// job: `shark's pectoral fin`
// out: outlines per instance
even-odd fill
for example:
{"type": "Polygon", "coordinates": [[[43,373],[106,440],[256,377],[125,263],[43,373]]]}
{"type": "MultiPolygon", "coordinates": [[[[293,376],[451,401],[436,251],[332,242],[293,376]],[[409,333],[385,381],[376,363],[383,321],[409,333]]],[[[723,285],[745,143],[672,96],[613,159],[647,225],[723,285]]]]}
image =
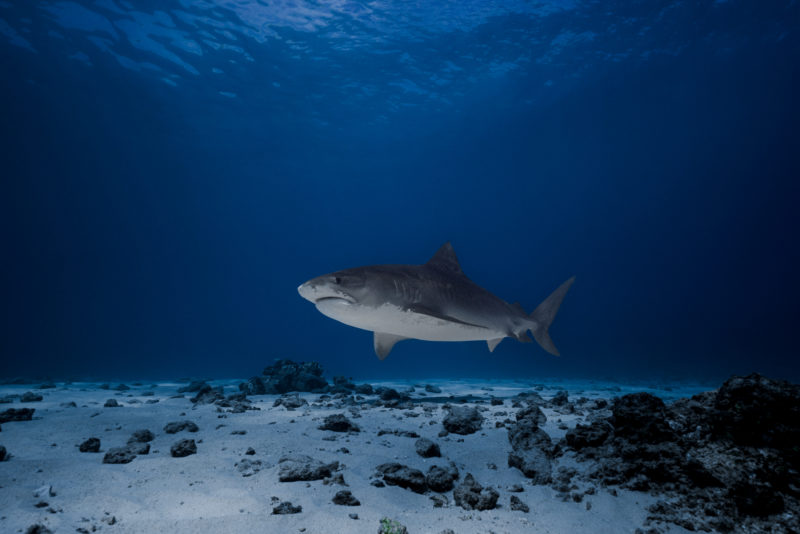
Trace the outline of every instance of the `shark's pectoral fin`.
{"type": "Polygon", "coordinates": [[[502,338],[491,339],[487,340],[488,347],[490,352],[493,352],[496,347],[504,338],[500,337],[502,338]]]}
{"type": "Polygon", "coordinates": [[[374,349],[376,354],[380,360],[385,359],[389,354],[396,343],[407,338],[391,334],[376,332],[374,332],[374,349]]]}
{"type": "Polygon", "coordinates": [[[449,322],[456,323],[477,328],[486,328],[486,327],[472,323],[467,322],[446,314],[419,304],[413,304],[405,308],[409,311],[419,314],[425,315],[449,322]]]}

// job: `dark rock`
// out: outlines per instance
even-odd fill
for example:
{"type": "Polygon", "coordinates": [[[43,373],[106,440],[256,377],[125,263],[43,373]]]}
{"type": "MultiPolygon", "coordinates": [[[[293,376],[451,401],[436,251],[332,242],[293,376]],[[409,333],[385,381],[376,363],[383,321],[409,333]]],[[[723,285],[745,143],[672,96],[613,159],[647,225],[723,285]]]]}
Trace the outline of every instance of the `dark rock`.
{"type": "Polygon", "coordinates": [[[632,441],[647,443],[657,443],[674,439],[674,434],[667,423],[666,408],[662,400],[649,393],[643,392],[625,395],[614,400],[612,408],[612,415],[609,422],[613,425],[615,436],[624,437],[632,441]]]}
{"type": "Polygon", "coordinates": [[[383,479],[386,484],[399,486],[406,489],[410,489],[417,493],[424,493],[427,489],[427,485],[425,476],[420,470],[408,467],[398,463],[390,462],[379,465],[376,469],[379,473],[383,475],[383,479]]]}
{"type": "Polygon", "coordinates": [[[449,491],[453,489],[455,480],[459,479],[459,474],[458,470],[454,464],[450,463],[446,468],[436,465],[431,466],[428,471],[425,478],[426,484],[433,491],[441,493],[449,491]]]}
{"type": "Polygon", "coordinates": [[[294,393],[295,394],[285,394],[280,397],[276,399],[273,405],[275,407],[280,406],[284,406],[288,410],[293,410],[308,404],[308,402],[304,399],[300,398],[298,394],[294,393]]]}
{"type": "Polygon", "coordinates": [[[177,391],[179,393],[193,393],[198,392],[205,387],[207,387],[206,381],[192,381],[189,385],[178,388],[177,391]]]}
{"type": "Polygon", "coordinates": [[[567,391],[563,390],[559,390],[553,397],[550,401],[551,405],[556,406],[562,406],[566,405],[569,401],[568,400],[568,396],[567,391]]]}
{"type": "Polygon", "coordinates": [[[144,455],[149,454],[150,449],[150,445],[147,443],[135,442],[131,442],[127,444],[127,448],[133,453],[137,455],[144,455]]]}
{"type": "Polygon", "coordinates": [[[530,511],[529,506],[518,498],[515,494],[510,497],[510,506],[511,510],[520,511],[527,513],[530,511]]]}
{"type": "Polygon", "coordinates": [[[437,386],[431,385],[426,383],[425,388],[424,388],[426,392],[431,393],[440,393],[443,391],[437,386]]]}
{"type": "Polygon", "coordinates": [[[293,391],[321,393],[327,390],[328,386],[327,381],[322,377],[323,371],[318,362],[301,362],[297,363],[290,360],[277,360],[274,364],[265,368],[263,372],[265,389],[268,394],[280,394],[293,391]]]}
{"type": "Polygon", "coordinates": [[[195,441],[192,439],[182,439],[172,445],[170,449],[171,456],[176,458],[185,457],[197,453],[197,447],[195,441]]]}
{"type": "Polygon", "coordinates": [[[39,385],[37,389],[52,389],[57,387],[55,383],[51,382],[46,382],[39,385]]]}
{"type": "Polygon", "coordinates": [[[747,481],[741,481],[734,486],[729,492],[729,496],[734,502],[739,514],[747,516],[765,517],[783,512],[785,505],[783,497],[767,484],[751,483],[747,481]]]}
{"type": "Polygon", "coordinates": [[[187,420],[176,422],[170,422],[164,427],[164,431],[169,434],[173,434],[185,430],[189,432],[197,432],[199,429],[197,425],[191,421],[187,420]]]}
{"type": "Polygon", "coordinates": [[[259,460],[242,459],[241,461],[237,462],[236,466],[238,471],[242,474],[243,477],[248,477],[254,475],[260,471],[262,467],[262,462],[259,460]]]}
{"type": "Polygon", "coordinates": [[[570,430],[566,433],[565,440],[568,446],[576,450],[581,450],[590,447],[597,447],[603,444],[608,439],[611,434],[613,429],[610,424],[603,420],[593,422],[589,425],[584,425],[578,424],[575,428],[570,430]]]}
{"type": "Polygon", "coordinates": [[[255,455],[256,453],[256,452],[252,447],[248,447],[248,448],[245,453],[247,455],[255,455]]]}
{"type": "Polygon", "coordinates": [[[51,530],[45,526],[40,524],[35,524],[30,526],[25,530],[25,534],[52,534],[51,530]]]}
{"type": "Polygon", "coordinates": [[[25,421],[30,421],[36,409],[28,408],[23,408],[17,409],[11,408],[0,413],[0,424],[14,421],[18,422],[25,421]]]}
{"type": "Polygon", "coordinates": [[[437,494],[433,494],[435,495],[430,496],[430,500],[433,502],[434,508],[441,508],[447,506],[449,503],[449,501],[445,495],[437,494]]]}
{"type": "Polygon", "coordinates": [[[735,376],[726,381],[719,389],[715,399],[713,427],[716,436],[730,439],[738,445],[758,447],[767,446],[789,451],[800,442],[800,386],[781,380],[773,380],[756,374],[745,376],[735,376]]]}
{"type": "Polygon", "coordinates": [[[419,434],[413,431],[404,430],[398,429],[382,429],[378,431],[377,435],[381,436],[389,434],[395,435],[401,437],[415,438],[419,438],[419,434]]]}
{"type": "Polygon", "coordinates": [[[508,438],[512,448],[508,458],[508,467],[517,467],[527,477],[537,484],[547,484],[551,479],[553,446],[550,437],[537,426],[543,415],[537,406],[530,406],[521,410],[517,414],[517,422],[508,426],[508,438]]]}
{"type": "Polygon", "coordinates": [[[371,395],[375,392],[371,384],[358,384],[355,389],[355,393],[362,395],[371,395]]]}
{"type": "Polygon", "coordinates": [[[43,400],[43,396],[29,391],[24,393],[23,393],[19,400],[24,403],[33,402],[38,402],[43,400]]]}
{"type": "Polygon", "coordinates": [[[151,431],[147,429],[141,429],[134,432],[128,440],[128,444],[136,442],[141,443],[146,443],[152,441],[155,437],[151,431]]]}
{"type": "Polygon", "coordinates": [[[5,461],[7,456],[7,451],[5,447],[4,446],[0,446],[0,462],[5,461]]]}
{"type": "Polygon", "coordinates": [[[259,376],[255,376],[250,378],[247,382],[241,383],[238,386],[241,391],[247,395],[263,395],[267,393],[266,387],[263,380],[259,376]]]}
{"type": "Polygon", "coordinates": [[[288,501],[284,501],[277,506],[273,508],[272,514],[277,515],[296,514],[302,512],[302,506],[298,505],[296,506],[288,501]]]}
{"type": "Polygon", "coordinates": [[[516,421],[529,420],[527,424],[540,426],[546,423],[547,419],[545,415],[537,404],[530,404],[516,412],[516,421]]]}
{"type": "Polygon", "coordinates": [[[86,440],[79,445],[79,451],[85,453],[97,453],[100,449],[101,443],[99,438],[92,437],[86,440]]]}
{"type": "Polygon", "coordinates": [[[353,391],[356,387],[354,383],[349,379],[343,376],[334,376],[333,379],[334,386],[340,389],[348,390],[353,391]]]}
{"type": "Polygon", "coordinates": [[[119,383],[114,389],[114,390],[119,391],[127,391],[131,389],[130,387],[123,383],[119,383]]]}
{"type": "Polygon", "coordinates": [[[502,399],[496,398],[492,398],[490,402],[491,406],[499,406],[504,404],[504,402],[502,399]]]}
{"type": "Polygon", "coordinates": [[[105,407],[110,408],[117,407],[121,407],[121,406],[116,399],[109,399],[105,401],[104,406],[105,407]]]}
{"type": "Polygon", "coordinates": [[[445,430],[452,433],[463,435],[471,434],[477,432],[481,428],[484,418],[475,407],[451,407],[442,422],[445,430]]]}
{"type": "Polygon", "coordinates": [[[136,457],[136,453],[126,446],[127,447],[118,447],[109,449],[104,456],[102,463],[107,464],[126,464],[131,462],[136,457]]]}
{"type": "Polygon", "coordinates": [[[195,404],[212,404],[216,402],[225,400],[223,389],[221,386],[214,388],[209,385],[205,384],[197,391],[197,394],[189,400],[195,404]]]}
{"type": "Polygon", "coordinates": [[[65,408],[75,408],[78,406],[77,405],[74,401],[70,401],[68,402],[64,402],[60,404],[60,407],[65,408]]]}
{"type": "Polygon", "coordinates": [[[331,476],[332,472],[339,468],[339,463],[335,461],[327,464],[325,464],[306,455],[292,455],[283,457],[279,461],[280,466],[279,473],[279,481],[284,482],[321,480],[331,476]]]}
{"type": "Polygon", "coordinates": [[[354,424],[343,414],[332,414],[324,418],[323,424],[318,427],[321,430],[327,430],[337,432],[359,432],[360,430],[358,426],[354,424]]]}
{"type": "Polygon", "coordinates": [[[349,513],[348,516],[350,519],[357,520],[359,519],[359,517],[357,513],[349,513]]]}
{"type": "Polygon", "coordinates": [[[332,500],[333,503],[338,505],[353,506],[358,506],[361,504],[359,500],[354,497],[350,491],[346,490],[341,490],[336,493],[332,500]]]}
{"type": "Polygon", "coordinates": [[[456,487],[453,492],[453,497],[456,504],[467,510],[487,510],[494,509],[500,494],[494,489],[489,487],[485,488],[478,483],[474,478],[472,474],[467,474],[461,484],[456,487]]]}
{"type": "Polygon", "coordinates": [[[417,454],[425,458],[436,457],[440,457],[441,455],[439,445],[429,439],[425,438],[419,438],[415,443],[415,449],[417,454]]]}
{"type": "Polygon", "coordinates": [[[398,400],[402,398],[401,394],[396,390],[392,388],[382,387],[377,388],[377,392],[379,395],[381,400],[385,401],[398,400]]]}

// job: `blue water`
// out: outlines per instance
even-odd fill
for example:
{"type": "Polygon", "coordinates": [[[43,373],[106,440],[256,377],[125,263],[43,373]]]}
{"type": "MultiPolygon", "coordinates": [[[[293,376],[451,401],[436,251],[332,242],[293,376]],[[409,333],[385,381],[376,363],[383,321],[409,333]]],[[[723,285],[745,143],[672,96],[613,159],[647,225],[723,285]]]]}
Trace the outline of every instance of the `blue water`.
{"type": "Polygon", "coordinates": [[[0,10],[0,375],[128,377],[249,376],[277,357],[318,360],[332,373],[361,377],[617,377],[710,379],[754,371],[798,380],[798,179],[800,175],[800,4],[794,1],[640,2],[521,1],[341,2],[1,0],[0,10]],[[566,278],[578,276],[550,332],[562,357],[507,339],[490,355],[484,343],[401,342],[383,363],[373,355],[371,334],[331,321],[296,294],[301,281],[338,269],[376,263],[423,263],[447,240],[452,242],[467,276],[499,296],[531,310],[566,278]]]}

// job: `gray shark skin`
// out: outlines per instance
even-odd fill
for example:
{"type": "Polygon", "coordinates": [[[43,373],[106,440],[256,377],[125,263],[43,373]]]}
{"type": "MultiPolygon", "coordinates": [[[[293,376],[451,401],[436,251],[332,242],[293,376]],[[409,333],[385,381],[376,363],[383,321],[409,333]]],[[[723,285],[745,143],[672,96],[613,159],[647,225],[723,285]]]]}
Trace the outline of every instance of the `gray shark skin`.
{"type": "Polygon", "coordinates": [[[444,244],[427,263],[420,265],[376,265],[338,271],[309,280],[297,288],[300,295],[315,304],[320,313],[350,326],[374,332],[374,350],[381,360],[388,356],[395,343],[404,339],[416,339],[432,341],[486,341],[491,352],[506,336],[522,342],[531,342],[526,332],[530,331],[542,348],[555,356],[559,353],[549,336],[548,329],[575,278],[569,278],[528,315],[518,303],[509,304],[471,281],[462,271],[450,242],[444,244]]]}

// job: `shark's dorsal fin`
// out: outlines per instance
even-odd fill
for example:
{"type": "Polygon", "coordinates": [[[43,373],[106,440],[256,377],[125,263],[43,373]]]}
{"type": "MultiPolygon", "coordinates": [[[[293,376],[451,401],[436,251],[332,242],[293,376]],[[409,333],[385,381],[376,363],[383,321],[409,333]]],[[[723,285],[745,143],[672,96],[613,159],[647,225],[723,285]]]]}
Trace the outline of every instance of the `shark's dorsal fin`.
{"type": "Polygon", "coordinates": [[[374,332],[374,349],[376,354],[380,360],[385,359],[391,351],[394,345],[399,341],[407,338],[390,334],[378,332],[374,332]]]}
{"type": "Polygon", "coordinates": [[[524,315],[527,315],[527,313],[519,302],[514,302],[511,306],[512,306],[512,308],[518,312],[519,312],[524,315]]]}
{"type": "Polygon", "coordinates": [[[435,267],[453,274],[463,275],[458,259],[450,242],[446,242],[434,255],[427,263],[428,266],[435,267]]]}

